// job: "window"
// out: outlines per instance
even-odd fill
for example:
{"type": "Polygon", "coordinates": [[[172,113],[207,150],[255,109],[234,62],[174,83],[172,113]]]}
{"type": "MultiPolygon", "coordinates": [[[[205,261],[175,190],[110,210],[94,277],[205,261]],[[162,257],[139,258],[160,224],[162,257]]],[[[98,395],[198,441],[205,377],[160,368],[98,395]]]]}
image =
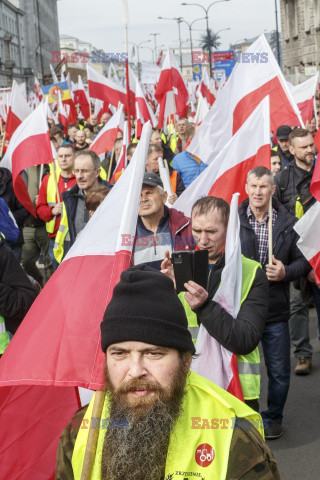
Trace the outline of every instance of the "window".
{"type": "Polygon", "coordinates": [[[290,0],[286,0],[285,5],[285,40],[288,41],[289,41],[290,37],[290,11],[289,4],[290,0]]]}
{"type": "Polygon", "coordinates": [[[314,6],[314,27],[319,29],[320,27],[320,0],[313,0],[314,6]]]}

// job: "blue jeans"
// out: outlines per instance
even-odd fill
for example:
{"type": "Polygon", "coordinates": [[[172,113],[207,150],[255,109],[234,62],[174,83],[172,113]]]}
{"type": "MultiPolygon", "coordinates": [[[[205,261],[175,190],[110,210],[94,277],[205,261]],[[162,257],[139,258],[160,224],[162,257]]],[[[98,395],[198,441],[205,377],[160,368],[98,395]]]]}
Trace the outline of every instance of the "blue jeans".
{"type": "Polygon", "coordinates": [[[266,422],[282,423],[283,412],[289,389],[291,368],[290,361],[290,338],[288,322],[277,322],[275,323],[267,323],[261,339],[268,376],[268,395],[267,402],[268,408],[260,414],[266,422]]]}

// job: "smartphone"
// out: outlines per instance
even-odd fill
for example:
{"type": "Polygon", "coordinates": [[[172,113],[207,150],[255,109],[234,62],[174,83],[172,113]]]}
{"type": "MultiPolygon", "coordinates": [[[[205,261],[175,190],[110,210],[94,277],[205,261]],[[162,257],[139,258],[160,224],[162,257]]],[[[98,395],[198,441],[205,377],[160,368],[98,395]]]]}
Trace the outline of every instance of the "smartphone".
{"type": "Polygon", "coordinates": [[[208,250],[198,250],[196,251],[183,251],[173,252],[171,260],[173,265],[176,283],[176,288],[178,294],[179,292],[186,291],[184,284],[191,280],[200,285],[207,290],[208,272],[208,250]]]}

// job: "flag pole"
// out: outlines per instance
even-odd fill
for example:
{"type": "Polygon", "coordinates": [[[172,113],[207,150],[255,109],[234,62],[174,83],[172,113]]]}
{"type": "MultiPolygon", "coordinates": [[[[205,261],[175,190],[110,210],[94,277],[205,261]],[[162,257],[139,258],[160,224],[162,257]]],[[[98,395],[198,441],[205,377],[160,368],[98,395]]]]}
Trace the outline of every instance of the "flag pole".
{"type": "Polygon", "coordinates": [[[272,249],[272,197],[271,195],[269,202],[269,212],[268,231],[268,262],[271,266],[272,264],[272,258],[273,254],[272,249]]]}
{"type": "Polygon", "coordinates": [[[114,147],[113,147],[110,159],[109,167],[108,168],[107,181],[110,181],[112,166],[114,158],[114,147]]]}
{"type": "Polygon", "coordinates": [[[130,96],[129,73],[129,65],[128,42],[128,26],[129,22],[128,7],[127,0],[122,0],[123,18],[123,23],[125,30],[125,42],[126,60],[125,64],[126,70],[126,79],[127,101],[127,109],[128,127],[128,131],[129,137],[131,140],[131,124],[130,101],[130,96]]]}
{"type": "Polygon", "coordinates": [[[58,203],[61,203],[61,200],[58,187],[57,175],[56,168],[55,159],[53,159],[53,171],[54,179],[57,195],[58,203]]]}
{"type": "MultiPolygon", "coordinates": [[[[80,480],[90,480],[94,463],[99,432],[100,428],[93,428],[91,424],[89,426],[89,431],[87,443],[84,458],[81,476],[80,480]]],[[[92,413],[92,418],[99,418],[101,423],[101,416],[103,408],[105,397],[105,391],[96,391],[95,396],[92,413]]]]}

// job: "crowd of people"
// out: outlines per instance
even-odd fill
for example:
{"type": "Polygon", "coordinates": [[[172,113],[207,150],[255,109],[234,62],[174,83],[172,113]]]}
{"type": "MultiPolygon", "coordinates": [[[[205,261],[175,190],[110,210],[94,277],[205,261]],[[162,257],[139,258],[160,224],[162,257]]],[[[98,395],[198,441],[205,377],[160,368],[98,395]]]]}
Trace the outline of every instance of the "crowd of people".
{"type": "MultiPolygon", "coordinates": [[[[174,429],[178,437],[177,448],[181,447],[183,432],[180,423],[184,420],[181,406],[186,383],[191,385],[186,401],[194,417],[213,417],[207,399],[214,397],[225,418],[229,418],[225,400],[210,386],[188,375],[200,324],[225,348],[236,355],[241,386],[246,407],[233,404],[236,414],[247,422],[259,409],[260,385],[260,358],[258,345],[262,346],[268,377],[267,409],[261,412],[265,438],[271,440],[281,436],[284,411],[290,383],[290,345],[296,358],[295,375],[308,375],[312,368],[312,348],[309,337],[309,311],[311,303],[315,304],[320,328],[320,287],[308,262],[297,247],[298,236],[294,229],[295,222],[315,203],[309,189],[317,154],[313,139],[315,131],[313,120],[307,129],[281,125],[276,132],[277,146],[272,147],[270,169],[258,165],[248,173],[245,187],[248,197],[239,207],[242,272],[241,308],[235,319],[213,298],[220,284],[225,261],[225,248],[229,211],[228,203],[219,198],[209,196],[198,199],[193,205],[190,219],[174,207],[175,203],[184,190],[195,181],[207,165],[186,150],[195,133],[195,127],[185,118],[179,118],[171,135],[153,128],[147,157],[132,255],[134,267],[123,273],[102,321],[102,347],[106,355],[106,383],[112,399],[106,408],[111,419],[129,418],[133,423],[129,429],[108,429],[104,434],[113,448],[106,453],[103,442],[98,449],[104,478],[130,478],[142,478],[143,457],[149,454],[150,478],[160,479],[178,467],[173,457],[169,467],[166,463],[168,447],[174,429]],[[171,256],[174,251],[189,250],[208,250],[208,279],[206,288],[190,280],[182,292],[175,292],[175,276],[171,256]],[[172,193],[168,195],[159,174],[159,158],[167,165],[172,193]],[[272,263],[268,259],[268,222],[272,223],[273,240],[272,263]],[[208,398],[202,398],[201,409],[197,404],[197,389],[204,389],[208,398]],[[149,390],[158,401],[147,400],[149,390]],[[123,380],[128,380],[127,390],[121,388],[123,380]],[[272,198],[272,219],[268,209],[272,198]],[[139,410],[138,400],[146,397],[139,410]],[[125,398],[131,391],[132,399],[125,398]]],[[[19,203],[13,190],[11,172],[0,165],[0,263],[1,267],[0,310],[0,355],[4,352],[35,298],[66,255],[91,217],[122,175],[120,171],[111,182],[123,145],[121,135],[102,161],[89,147],[97,134],[110,118],[110,114],[103,114],[100,125],[96,116],[91,115],[87,122],[69,125],[66,136],[61,125],[49,123],[51,141],[57,152],[56,161],[47,165],[30,167],[21,174],[38,216],[33,216],[19,203]]],[[[233,431],[233,438],[216,438],[213,429],[209,438],[217,443],[217,452],[230,451],[227,478],[260,479],[278,479],[279,474],[271,452],[253,428],[248,437],[244,426],[233,431]],[[238,459],[241,454],[244,458],[240,472],[238,459]]],[[[86,444],[86,438],[79,437],[81,430],[67,428],[62,435],[58,450],[56,479],[72,479],[79,466],[74,459],[81,463],[80,443],[86,444]]],[[[133,137],[127,148],[127,164],[131,160],[138,142],[133,137]]],[[[90,418],[93,409],[85,407],[73,418],[90,418]]],[[[206,438],[199,435],[198,444],[206,438]]]]}

